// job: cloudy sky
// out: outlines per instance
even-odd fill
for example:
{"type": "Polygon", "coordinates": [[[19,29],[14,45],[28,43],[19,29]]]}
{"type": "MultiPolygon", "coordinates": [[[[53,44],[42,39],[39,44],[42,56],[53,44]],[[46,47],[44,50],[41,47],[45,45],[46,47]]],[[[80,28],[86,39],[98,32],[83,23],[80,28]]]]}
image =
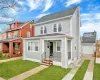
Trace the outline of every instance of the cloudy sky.
{"type": "MultiPolygon", "coordinates": [[[[15,21],[22,21],[37,20],[43,16],[57,12],[64,10],[77,5],[78,4],[80,4],[81,21],[82,25],[80,32],[81,36],[84,32],[89,32],[94,31],[94,30],[98,32],[98,38],[100,38],[100,1],[98,0],[15,0],[19,3],[16,4],[19,6],[14,6],[14,11],[13,9],[5,10],[5,12],[7,12],[14,18],[17,20],[15,21]]],[[[7,21],[11,21],[12,19],[13,18],[0,17],[1,20],[7,21]]],[[[5,25],[1,24],[3,25],[0,25],[0,28],[2,28],[7,25],[5,25]]]]}

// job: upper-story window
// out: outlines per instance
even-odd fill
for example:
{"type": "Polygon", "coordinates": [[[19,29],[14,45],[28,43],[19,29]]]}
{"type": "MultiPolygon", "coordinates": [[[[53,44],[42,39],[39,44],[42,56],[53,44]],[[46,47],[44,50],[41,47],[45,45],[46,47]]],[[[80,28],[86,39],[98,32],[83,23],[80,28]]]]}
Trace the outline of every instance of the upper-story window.
{"type": "Polygon", "coordinates": [[[61,23],[57,23],[59,24],[54,24],[53,27],[53,32],[61,32],[62,30],[62,28],[61,23]]]}
{"type": "Polygon", "coordinates": [[[60,22],[58,25],[58,32],[61,32],[62,31],[62,27],[60,22]]]}
{"type": "Polygon", "coordinates": [[[52,31],[57,32],[57,24],[54,24],[54,30],[52,31]]]}
{"type": "Polygon", "coordinates": [[[11,32],[8,33],[8,38],[12,38],[11,32]]]}
{"type": "Polygon", "coordinates": [[[15,31],[14,33],[14,37],[18,37],[18,31],[15,31]]]}
{"type": "Polygon", "coordinates": [[[14,24],[12,24],[11,26],[12,30],[14,28],[14,24]]]}
{"type": "Polygon", "coordinates": [[[30,24],[30,28],[32,28],[32,24],[30,24]]]}
{"type": "Polygon", "coordinates": [[[31,32],[27,31],[27,37],[30,37],[30,33],[31,32]]]}
{"type": "Polygon", "coordinates": [[[45,25],[44,29],[44,33],[47,33],[47,29],[45,25]]]}
{"type": "Polygon", "coordinates": [[[41,27],[41,32],[39,33],[43,34],[43,27],[41,27]]]}

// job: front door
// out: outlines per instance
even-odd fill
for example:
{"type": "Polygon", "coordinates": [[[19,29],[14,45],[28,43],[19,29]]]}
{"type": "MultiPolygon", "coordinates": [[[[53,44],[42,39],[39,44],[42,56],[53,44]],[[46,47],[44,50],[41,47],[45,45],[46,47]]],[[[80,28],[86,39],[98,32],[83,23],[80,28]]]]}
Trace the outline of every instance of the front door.
{"type": "Polygon", "coordinates": [[[50,42],[50,56],[53,56],[53,42],[50,42]]]}

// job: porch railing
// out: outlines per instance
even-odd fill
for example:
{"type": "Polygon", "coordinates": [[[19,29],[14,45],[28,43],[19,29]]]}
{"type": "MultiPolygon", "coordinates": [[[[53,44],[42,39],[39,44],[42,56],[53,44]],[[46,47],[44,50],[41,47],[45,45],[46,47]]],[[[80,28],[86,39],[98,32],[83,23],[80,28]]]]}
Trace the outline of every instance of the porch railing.
{"type": "Polygon", "coordinates": [[[61,52],[55,52],[51,53],[54,55],[50,56],[50,54],[45,52],[40,56],[42,57],[42,61],[47,59],[48,60],[56,61],[61,62],[61,52]]]}

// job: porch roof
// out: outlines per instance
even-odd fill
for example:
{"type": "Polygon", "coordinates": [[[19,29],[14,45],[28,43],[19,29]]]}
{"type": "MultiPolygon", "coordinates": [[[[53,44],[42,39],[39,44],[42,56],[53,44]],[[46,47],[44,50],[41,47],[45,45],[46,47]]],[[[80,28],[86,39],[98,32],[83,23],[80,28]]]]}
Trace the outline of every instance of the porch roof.
{"type": "Polygon", "coordinates": [[[20,39],[22,38],[15,38],[13,39],[5,39],[1,41],[6,42],[7,42],[20,39]]]}
{"type": "Polygon", "coordinates": [[[40,35],[28,38],[23,38],[26,39],[35,39],[48,38],[57,38],[66,37],[70,39],[74,38],[65,34],[55,33],[56,34],[52,34],[40,35]]]}

